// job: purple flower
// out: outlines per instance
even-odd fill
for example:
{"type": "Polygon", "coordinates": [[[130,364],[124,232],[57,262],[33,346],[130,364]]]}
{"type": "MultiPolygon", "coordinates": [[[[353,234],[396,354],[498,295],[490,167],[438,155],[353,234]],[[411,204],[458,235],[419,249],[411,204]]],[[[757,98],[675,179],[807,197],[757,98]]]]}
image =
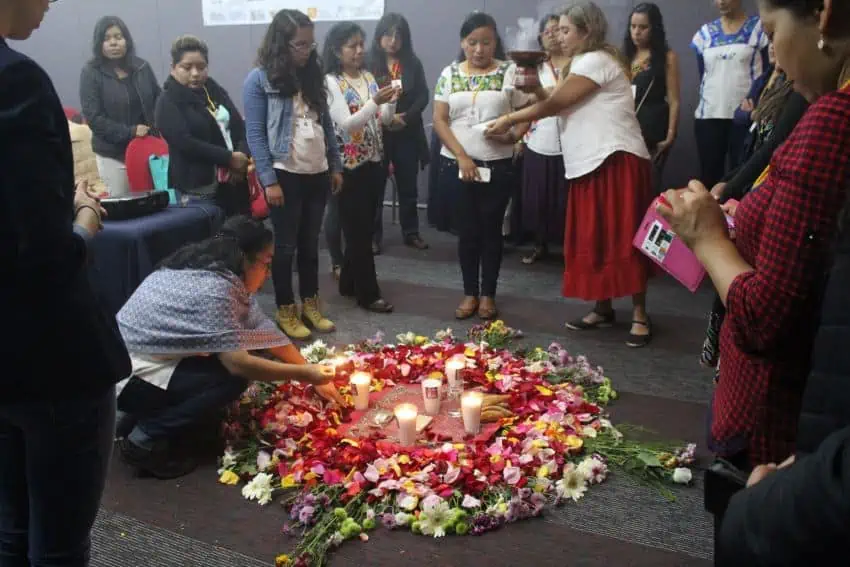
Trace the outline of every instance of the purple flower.
{"type": "Polygon", "coordinates": [[[311,506],[304,506],[300,511],[298,516],[299,522],[305,525],[311,525],[314,519],[313,516],[314,516],[315,508],[311,506]]]}
{"type": "Polygon", "coordinates": [[[319,504],[322,508],[326,508],[330,506],[330,499],[327,495],[323,494],[319,497],[319,504]]]}
{"type": "Polygon", "coordinates": [[[481,513],[474,516],[472,522],[472,535],[480,535],[499,528],[503,523],[502,519],[492,515],[484,513],[481,513]]]}
{"type": "Polygon", "coordinates": [[[396,529],[397,525],[395,517],[392,513],[384,513],[381,517],[381,521],[384,527],[390,530],[396,529]]]}

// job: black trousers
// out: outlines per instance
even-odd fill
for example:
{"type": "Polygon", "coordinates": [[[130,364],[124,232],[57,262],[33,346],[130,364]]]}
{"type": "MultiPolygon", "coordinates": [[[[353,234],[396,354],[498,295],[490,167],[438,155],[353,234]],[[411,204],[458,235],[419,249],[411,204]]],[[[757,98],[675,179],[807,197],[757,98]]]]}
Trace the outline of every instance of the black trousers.
{"type": "Polygon", "coordinates": [[[454,194],[454,225],[458,232],[458,255],[463,278],[464,294],[468,296],[495,297],[503,254],[504,242],[502,231],[505,212],[515,187],[515,168],[512,159],[508,159],[478,164],[491,169],[491,183],[466,183],[458,178],[457,161],[443,157],[441,165],[444,171],[441,177],[445,183],[452,183],[451,190],[454,194]]]}
{"type": "MultiPolygon", "coordinates": [[[[418,194],[419,155],[420,150],[419,143],[415,130],[406,129],[399,132],[392,132],[384,131],[385,167],[393,165],[398,194],[399,220],[403,237],[407,238],[419,235],[418,194]]],[[[380,244],[383,236],[383,220],[382,209],[385,192],[381,191],[378,200],[378,209],[376,217],[376,227],[375,242],[380,244]]]]}
{"type": "Polygon", "coordinates": [[[386,179],[386,175],[383,165],[377,162],[368,162],[356,168],[344,171],[342,192],[336,197],[339,210],[339,217],[345,243],[345,247],[340,276],[339,287],[341,295],[355,297],[360,305],[367,306],[382,297],[377,281],[374,256],[372,250],[378,194],[382,194],[386,179]]]}
{"type": "Polygon", "coordinates": [[[722,180],[727,171],[738,167],[741,161],[747,136],[747,126],[737,125],[732,120],[716,119],[697,119],[694,126],[701,171],[700,179],[709,189],[722,180]]]}

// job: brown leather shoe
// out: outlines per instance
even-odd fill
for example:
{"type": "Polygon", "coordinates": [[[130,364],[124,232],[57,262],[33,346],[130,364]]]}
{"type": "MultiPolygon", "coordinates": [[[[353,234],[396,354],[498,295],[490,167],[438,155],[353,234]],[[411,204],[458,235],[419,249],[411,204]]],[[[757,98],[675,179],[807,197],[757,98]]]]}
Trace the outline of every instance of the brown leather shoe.
{"type": "Polygon", "coordinates": [[[469,319],[475,314],[479,307],[479,299],[473,296],[465,296],[460,305],[456,308],[455,313],[456,319],[461,320],[469,319]]]}
{"type": "Polygon", "coordinates": [[[494,298],[490,297],[481,297],[477,315],[483,320],[494,320],[498,315],[498,310],[494,298]]]}
{"type": "Polygon", "coordinates": [[[429,246],[421,237],[419,234],[405,237],[404,242],[406,246],[419,250],[428,250],[429,246]]]}

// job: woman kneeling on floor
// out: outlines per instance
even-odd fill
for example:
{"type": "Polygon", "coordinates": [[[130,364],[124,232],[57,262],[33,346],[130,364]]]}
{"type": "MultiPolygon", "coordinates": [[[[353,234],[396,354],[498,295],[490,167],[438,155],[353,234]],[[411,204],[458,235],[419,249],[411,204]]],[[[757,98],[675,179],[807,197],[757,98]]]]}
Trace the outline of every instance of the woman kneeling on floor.
{"type": "Polygon", "coordinates": [[[254,296],[262,287],[268,276],[274,250],[272,233],[262,223],[240,216],[228,221],[218,236],[183,248],[169,258],[142,283],[118,314],[119,327],[133,362],[133,375],[117,385],[118,409],[123,413],[118,434],[129,432],[121,444],[123,459],[141,472],[163,479],[179,477],[192,471],[196,465],[192,458],[178,454],[169,444],[183,430],[238,399],[251,381],[273,382],[291,379],[314,385],[318,395],[337,403],[344,402],[331,382],[333,371],[326,367],[307,364],[297,349],[263,312],[254,296]],[[265,351],[269,358],[258,356],[256,351],[265,351]]]}

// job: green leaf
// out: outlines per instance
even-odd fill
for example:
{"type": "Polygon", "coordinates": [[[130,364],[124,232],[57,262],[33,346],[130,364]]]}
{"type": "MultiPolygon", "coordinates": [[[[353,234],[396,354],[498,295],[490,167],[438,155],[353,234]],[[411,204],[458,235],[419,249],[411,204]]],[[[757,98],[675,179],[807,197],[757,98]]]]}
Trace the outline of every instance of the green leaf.
{"type": "Polygon", "coordinates": [[[643,451],[637,454],[637,458],[642,462],[648,467],[652,468],[657,467],[662,467],[662,464],[656,455],[647,451],[643,451]]]}

